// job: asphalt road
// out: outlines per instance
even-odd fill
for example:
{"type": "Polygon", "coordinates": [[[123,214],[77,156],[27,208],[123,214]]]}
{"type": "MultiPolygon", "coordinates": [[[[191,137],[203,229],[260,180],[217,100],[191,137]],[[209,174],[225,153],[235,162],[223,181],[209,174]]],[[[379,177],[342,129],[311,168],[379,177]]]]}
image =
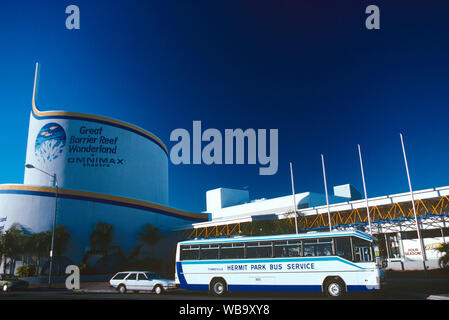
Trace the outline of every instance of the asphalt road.
{"type": "MultiPolygon", "coordinates": [[[[216,302],[222,300],[224,301],[229,300],[255,300],[259,301],[270,300],[329,300],[319,293],[264,293],[256,292],[234,293],[230,294],[225,297],[214,297],[206,293],[201,292],[180,290],[159,295],[146,292],[121,294],[114,292],[107,293],[105,292],[76,292],[54,289],[56,290],[34,290],[0,293],[0,300],[170,300],[203,301],[208,300],[216,302]]],[[[342,300],[375,300],[398,299],[408,299],[410,298],[385,293],[371,292],[365,293],[351,293],[346,295],[342,300]]],[[[417,300],[425,297],[416,297],[417,300]]]]}
{"type": "MultiPolygon", "coordinates": [[[[202,292],[179,290],[161,295],[150,293],[131,293],[121,294],[114,292],[73,292],[61,289],[49,290],[41,290],[0,293],[0,309],[3,315],[9,314],[15,318],[19,313],[23,318],[35,317],[38,309],[45,318],[56,315],[58,320],[62,315],[77,319],[105,319],[128,318],[159,315],[164,319],[227,319],[252,318],[260,320],[267,319],[281,319],[285,316],[298,318],[311,313],[322,318],[335,318],[335,314],[345,314],[364,315],[371,314],[380,316],[388,310],[388,316],[414,318],[421,299],[426,299],[426,295],[413,296],[399,294],[395,292],[348,293],[345,298],[338,301],[332,301],[318,293],[311,294],[307,293],[234,293],[222,298],[217,298],[202,292]],[[224,313],[234,307],[234,314],[224,313]],[[400,305],[397,300],[404,300],[400,305]],[[259,311],[259,313],[249,313],[253,311],[259,311]],[[376,302],[381,300],[380,305],[376,302]]],[[[438,314],[448,305],[443,303],[437,305],[433,304],[432,309],[438,314]],[[439,306],[442,310],[435,310],[439,306]]]]}
{"type": "MultiPolygon", "coordinates": [[[[273,301],[324,300],[330,299],[325,297],[320,293],[296,293],[283,292],[279,293],[267,292],[233,292],[224,297],[215,297],[210,295],[206,292],[184,290],[180,289],[160,295],[148,292],[131,292],[124,294],[120,294],[114,289],[108,286],[107,282],[102,283],[85,283],[81,285],[82,290],[78,291],[70,291],[63,289],[54,289],[36,288],[23,291],[0,293],[0,301],[3,300],[144,300],[167,301],[179,300],[192,301],[208,301],[233,300],[264,301],[271,300],[273,301]]],[[[409,300],[438,300],[445,299],[449,300],[449,279],[402,279],[390,280],[387,289],[380,291],[349,293],[341,300],[400,300],[404,299],[409,300]]]]}

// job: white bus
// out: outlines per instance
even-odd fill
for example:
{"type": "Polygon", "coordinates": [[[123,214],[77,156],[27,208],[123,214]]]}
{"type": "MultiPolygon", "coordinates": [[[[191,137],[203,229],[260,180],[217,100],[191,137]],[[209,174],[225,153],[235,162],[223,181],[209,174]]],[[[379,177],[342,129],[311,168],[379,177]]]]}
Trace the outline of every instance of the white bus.
{"type": "Polygon", "coordinates": [[[229,238],[200,239],[184,241],[177,244],[175,281],[181,288],[195,290],[206,290],[215,295],[220,296],[232,291],[302,291],[321,292],[331,297],[339,297],[350,291],[380,290],[383,274],[380,267],[376,261],[373,245],[374,238],[360,231],[334,231],[328,232],[264,236],[240,236],[229,238]]]}

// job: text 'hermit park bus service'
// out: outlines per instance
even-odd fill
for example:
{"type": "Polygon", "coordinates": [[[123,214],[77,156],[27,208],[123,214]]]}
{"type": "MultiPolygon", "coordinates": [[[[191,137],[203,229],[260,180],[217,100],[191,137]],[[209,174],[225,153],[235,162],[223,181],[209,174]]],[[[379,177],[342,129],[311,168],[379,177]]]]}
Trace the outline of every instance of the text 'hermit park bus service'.
{"type": "Polygon", "coordinates": [[[309,291],[322,292],[331,297],[338,297],[350,291],[380,290],[381,270],[375,261],[373,244],[374,238],[360,231],[336,231],[328,232],[248,237],[220,238],[182,241],[178,243],[176,255],[176,281],[180,288],[196,290],[208,290],[213,294],[219,296],[231,291],[309,291]]]}

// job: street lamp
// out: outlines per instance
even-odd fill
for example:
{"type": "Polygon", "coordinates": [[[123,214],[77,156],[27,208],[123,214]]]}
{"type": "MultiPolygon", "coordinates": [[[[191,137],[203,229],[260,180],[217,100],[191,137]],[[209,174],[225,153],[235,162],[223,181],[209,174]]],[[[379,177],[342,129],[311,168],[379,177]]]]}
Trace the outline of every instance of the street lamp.
{"type": "Polygon", "coordinates": [[[55,196],[55,205],[53,223],[52,236],[51,241],[50,258],[49,275],[48,282],[49,288],[51,287],[51,283],[52,267],[53,262],[54,242],[55,236],[56,220],[57,210],[58,190],[58,186],[56,174],[55,172],[53,175],[43,170],[38,168],[31,164],[25,164],[25,167],[29,169],[35,169],[53,178],[53,187],[54,185],[56,191],[55,196]]]}

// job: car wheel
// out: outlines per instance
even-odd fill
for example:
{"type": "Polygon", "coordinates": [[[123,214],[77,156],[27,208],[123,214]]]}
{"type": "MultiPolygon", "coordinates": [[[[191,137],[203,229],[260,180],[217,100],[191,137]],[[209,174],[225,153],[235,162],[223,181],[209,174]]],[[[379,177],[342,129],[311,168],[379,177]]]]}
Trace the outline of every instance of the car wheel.
{"type": "Polygon", "coordinates": [[[126,286],[122,284],[120,285],[119,285],[118,289],[119,293],[124,294],[127,292],[126,286]]]}
{"type": "Polygon", "coordinates": [[[9,290],[9,288],[7,284],[4,284],[2,287],[2,291],[4,292],[8,292],[9,290]]]}
{"type": "Polygon", "coordinates": [[[158,285],[157,284],[153,290],[154,293],[158,295],[162,294],[164,292],[164,288],[163,290],[162,286],[158,285]]]}
{"type": "Polygon", "coordinates": [[[225,295],[227,291],[227,287],[226,283],[224,279],[218,278],[219,279],[215,279],[211,282],[210,289],[210,293],[215,296],[223,296],[225,295]]]}

